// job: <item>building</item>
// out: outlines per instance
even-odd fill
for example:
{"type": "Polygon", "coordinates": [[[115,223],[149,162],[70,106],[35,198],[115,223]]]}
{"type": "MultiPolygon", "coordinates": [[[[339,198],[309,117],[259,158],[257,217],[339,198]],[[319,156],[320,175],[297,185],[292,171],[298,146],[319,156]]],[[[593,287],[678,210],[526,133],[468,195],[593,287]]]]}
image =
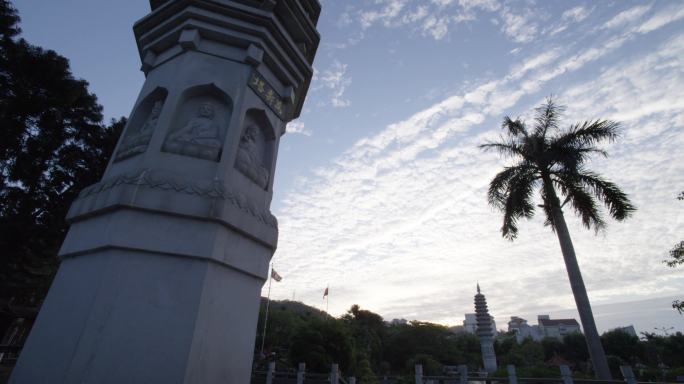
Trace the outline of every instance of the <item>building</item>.
{"type": "Polygon", "coordinates": [[[579,323],[574,319],[550,319],[549,315],[538,315],[538,322],[539,330],[542,338],[547,337],[561,339],[565,336],[574,333],[581,333],[579,323]]]}
{"type": "Polygon", "coordinates": [[[633,325],[629,325],[629,326],[622,327],[618,327],[611,330],[612,331],[621,331],[631,336],[638,337],[637,333],[633,325]]]}
{"type": "Polygon", "coordinates": [[[403,318],[399,319],[395,318],[390,321],[390,325],[396,326],[399,325],[404,325],[408,324],[408,321],[405,319],[403,318]]]}
{"type": "Polygon", "coordinates": [[[512,331],[516,333],[516,338],[519,343],[524,339],[529,337],[536,341],[539,341],[544,338],[548,337],[562,340],[564,336],[574,333],[581,333],[580,326],[578,322],[574,319],[550,319],[549,315],[538,315],[538,325],[529,325],[525,319],[513,315],[508,323],[508,331],[512,331]]]}
{"type": "Polygon", "coordinates": [[[475,334],[476,332],[477,327],[476,314],[474,313],[467,313],[463,322],[463,326],[466,332],[468,333],[475,334]]]}
{"type": "Polygon", "coordinates": [[[536,341],[540,341],[542,337],[539,331],[538,325],[530,326],[525,319],[513,315],[508,323],[508,332],[514,331],[516,335],[516,339],[518,343],[522,342],[526,338],[531,338],[536,341]]]}
{"type": "MultiPolygon", "coordinates": [[[[463,325],[464,331],[471,334],[475,334],[477,330],[477,318],[475,313],[466,313],[464,322],[463,320],[463,325]]],[[[491,315],[490,318],[492,329],[492,337],[496,337],[496,325],[493,317],[491,315]]]]}

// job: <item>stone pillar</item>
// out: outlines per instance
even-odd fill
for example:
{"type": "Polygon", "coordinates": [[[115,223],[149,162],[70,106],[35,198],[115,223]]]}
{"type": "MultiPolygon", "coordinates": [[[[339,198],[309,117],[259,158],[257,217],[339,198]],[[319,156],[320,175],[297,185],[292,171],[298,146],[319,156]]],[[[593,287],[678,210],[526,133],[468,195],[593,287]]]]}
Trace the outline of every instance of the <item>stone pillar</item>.
{"type": "Polygon", "coordinates": [[[511,364],[507,365],[507,372],[509,380],[509,384],[518,384],[517,375],[515,365],[511,364]]]}
{"type": "Polygon", "coordinates": [[[298,367],[296,382],[298,384],[304,384],[306,367],[305,364],[306,363],[300,363],[299,362],[298,367]]]}
{"type": "Polygon", "coordinates": [[[625,365],[621,366],[620,365],[620,370],[623,376],[626,383],[629,384],[636,384],[637,380],[631,366],[625,365]]]}
{"type": "Polygon", "coordinates": [[[564,384],[573,384],[573,379],[571,370],[570,370],[569,366],[565,365],[560,365],[559,367],[563,383],[564,384]]]}
{"type": "Polygon", "coordinates": [[[334,363],[331,365],[330,382],[332,384],[339,384],[340,373],[339,372],[339,368],[338,364],[334,363]]]}
{"type": "Polygon", "coordinates": [[[415,384],[423,384],[423,366],[420,364],[416,364],[415,367],[415,384]]]}
{"type": "Polygon", "coordinates": [[[273,382],[274,377],[275,373],[275,362],[269,362],[267,370],[266,384],[272,384],[273,382]]]}
{"type": "Polygon", "coordinates": [[[321,9],[317,0],[151,0],[151,13],[136,23],[134,30],[146,79],[102,181],[83,190],[67,214],[71,227],[60,251],[61,266],[11,377],[11,383],[176,383],[249,383],[261,289],[267,277],[269,262],[277,245],[277,222],[270,212],[273,180],[279,143],[287,122],[299,116],[313,72],[311,65],[320,39],[315,27],[321,9]]]}
{"type": "Polygon", "coordinates": [[[458,365],[459,379],[459,383],[462,384],[467,384],[468,382],[468,370],[467,365],[461,364],[462,365],[458,365]]]}

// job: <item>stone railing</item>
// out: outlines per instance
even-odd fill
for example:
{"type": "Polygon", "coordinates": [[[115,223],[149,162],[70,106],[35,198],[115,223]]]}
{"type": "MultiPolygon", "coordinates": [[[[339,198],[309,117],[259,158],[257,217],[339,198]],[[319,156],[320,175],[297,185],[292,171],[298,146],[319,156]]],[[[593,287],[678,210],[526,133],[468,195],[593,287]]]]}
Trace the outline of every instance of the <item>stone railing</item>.
{"type": "Polygon", "coordinates": [[[424,375],[422,365],[418,364],[415,367],[415,384],[466,384],[470,383],[487,384],[545,384],[549,383],[568,384],[639,384],[630,366],[621,366],[620,370],[623,376],[623,380],[601,380],[578,378],[574,378],[570,369],[567,365],[559,365],[560,377],[546,378],[532,378],[518,377],[515,366],[511,365],[507,365],[507,377],[493,377],[476,372],[469,375],[468,369],[466,365],[459,365],[453,374],[440,376],[434,376],[424,375]]]}

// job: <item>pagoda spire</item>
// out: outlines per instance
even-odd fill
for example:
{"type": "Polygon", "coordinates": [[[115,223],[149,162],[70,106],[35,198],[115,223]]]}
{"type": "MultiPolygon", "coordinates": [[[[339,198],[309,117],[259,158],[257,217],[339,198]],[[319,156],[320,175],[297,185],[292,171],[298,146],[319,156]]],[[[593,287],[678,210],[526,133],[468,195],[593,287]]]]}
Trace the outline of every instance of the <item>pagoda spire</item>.
{"type": "Polygon", "coordinates": [[[485,296],[482,294],[478,281],[477,286],[477,293],[474,298],[477,326],[477,335],[480,341],[483,361],[485,371],[489,372],[493,372],[497,370],[497,365],[493,342],[493,332],[492,319],[489,314],[485,296]]]}

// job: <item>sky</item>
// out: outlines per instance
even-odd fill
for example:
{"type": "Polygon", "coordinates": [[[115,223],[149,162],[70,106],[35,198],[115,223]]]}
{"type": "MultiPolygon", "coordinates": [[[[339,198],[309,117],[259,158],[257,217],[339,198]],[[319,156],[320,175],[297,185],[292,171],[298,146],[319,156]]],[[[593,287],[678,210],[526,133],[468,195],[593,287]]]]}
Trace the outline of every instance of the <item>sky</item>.
{"type": "MultiPolygon", "coordinates": [[[[486,192],[489,181],[507,163],[494,154],[480,151],[477,145],[499,137],[504,115],[531,121],[532,110],[551,94],[566,107],[562,126],[599,117],[622,123],[622,138],[604,147],[611,156],[592,160],[590,168],[621,186],[639,210],[622,224],[611,220],[603,232],[586,231],[569,209],[566,215],[599,330],[634,324],[637,331],[684,330],[684,318],[669,306],[673,298],[684,298],[684,268],[669,268],[661,262],[684,233],[684,202],[675,200],[684,183],[684,1],[386,0],[321,0],[322,12],[318,25],[321,41],[314,64],[315,74],[300,118],[290,123],[281,143],[271,210],[279,218],[280,238],[273,265],[284,280],[272,284],[272,299],[294,299],[324,309],[323,290],[329,286],[329,313],[340,316],[354,304],[381,314],[385,319],[403,318],[457,325],[472,308],[476,282],[480,284],[499,328],[505,328],[509,316],[519,315],[535,323],[537,314],[574,317],[573,300],[557,239],[539,214],[520,225],[520,235],[513,243],[500,237],[501,214],[487,205],[486,192]]],[[[144,80],[131,26],[150,10],[143,0],[14,0],[22,18],[23,38],[70,58],[74,76],[88,80],[109,118],[128,115],[144,80]]]]}

